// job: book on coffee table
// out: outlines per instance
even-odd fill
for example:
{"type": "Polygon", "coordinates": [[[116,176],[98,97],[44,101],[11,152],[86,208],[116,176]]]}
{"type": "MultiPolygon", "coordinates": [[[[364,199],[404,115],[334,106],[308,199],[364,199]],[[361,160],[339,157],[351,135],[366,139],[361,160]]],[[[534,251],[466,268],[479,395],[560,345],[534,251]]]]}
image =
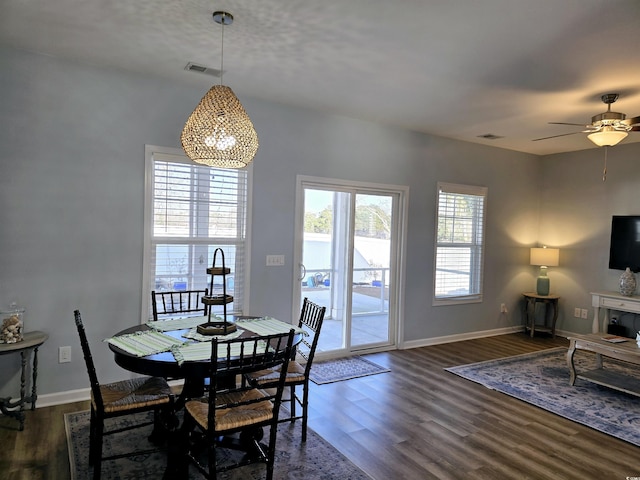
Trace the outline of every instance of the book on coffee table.
{"type": "Polygon", "coordinates": [[[609,335],[601,337],[601,339],[611,343],[618,343],[625,342],[629,340],[628,338],[615,335],[609,335]]]}

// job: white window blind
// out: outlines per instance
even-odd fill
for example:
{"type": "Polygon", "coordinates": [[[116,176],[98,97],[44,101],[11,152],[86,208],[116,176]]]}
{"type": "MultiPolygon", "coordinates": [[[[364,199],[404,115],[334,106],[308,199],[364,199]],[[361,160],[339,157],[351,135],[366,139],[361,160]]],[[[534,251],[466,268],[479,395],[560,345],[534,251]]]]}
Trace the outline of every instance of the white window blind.
{"type": "Polygon", "coordinates": [[[470,302],[482,301],[482,293],[485,203],[487,191],[485,187],[438,183],[436,248],[435,255],[435,280],[434,305],[470,302]]]}
{"type": "MultiPolygon", "coordinates": [[[[245,262],[247,231],[247,211],[248,171],[244,170],[211,168],[194,163],[177,150],[147,147],[147,168],[145,226],[145,287],[143,291],[147,301],[143,301],[143,319],[151,317],[150,298],[151,290],[162,291],[203,289],[210,287],[211,277],[206,274],[206,269],[211,266],[215,249],[222,248],[225,258],[225,265],[231,269],[231,274],[226,276],[227,294],[234,296],[234,302],[227,305],[227,313],[241,314],[244,302],[245,262]]],[[[214,277],[214,293],[222,293],[222,277],[214,277]]],[[[221,313],[223,306],[214,306],[214,313],[221,313]]],[[[220,254],[216,259],[216,266],[222,266],[220,254]]]]}

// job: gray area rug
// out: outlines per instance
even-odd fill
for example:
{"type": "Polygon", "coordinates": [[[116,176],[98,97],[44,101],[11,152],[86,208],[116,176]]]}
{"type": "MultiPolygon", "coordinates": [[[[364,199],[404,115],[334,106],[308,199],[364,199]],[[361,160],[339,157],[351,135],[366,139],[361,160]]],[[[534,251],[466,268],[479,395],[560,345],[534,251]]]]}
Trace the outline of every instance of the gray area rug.
{"type": "MultiPolygon", "coordinates": [[[[594,384],[577,378],[574,386],[569,385],[569,368],[566,362],[567,349],[561,347],[539,352],[490,361],[448,368],[446,370],[462,377],[511,396],[561,416],[636,445],[640,447],[640,398],[594,384]]],[[[587,352],[577,351],[573,359],[578,372],[595,368],[595,356],[587,352]]],[[[640,375],[637,368],[632,365],[604,358],[604,368],[630,375],[640,375]]]]}
{"type": "Polygon", "coordinates": [[[310,373],[310,380],[317,384],[326,384],[360,377],[389,372],[390,370],[360,356],[354,356],[345,358],[313,363],[310,373]]]}
{"type": "MultiPolygon", "coordinates": [[[[304,445],[300,440],[300,422],[279,424],[278,432],[277,447],[274,475],[275,479],[371,480],[368,476],[343,455],[310,428],[307,433],[307,440],[304,445]]],[[[102,480],[156,480],[162,478],[166,464],[166,456],[164,451],[152,454],[143,455],[102,462],[102,480]]],[[[92,470],[88,464],[89,438],[89,411],[65,414],[65,422],[72,480],[83,480],[92,478],[92,470]]],[[[112,435],[106,437],[104,450],[105,454],[132,451],[136,449],[154,448],[147,440],[151,426],[112,435]]],[[[265,479],[265,465],[259,463],[218,474],[218,479],[233,480],[265,479]]],[[[190,467],[190,479],[203,479],[195,467],[190,467]]],[[[222,450],[223,455],[217,459],[222,464],[238,452],[224,454],[222,450]]],[[[128,422],[123,418],[109,420],[113,422],[128,422]]]]}

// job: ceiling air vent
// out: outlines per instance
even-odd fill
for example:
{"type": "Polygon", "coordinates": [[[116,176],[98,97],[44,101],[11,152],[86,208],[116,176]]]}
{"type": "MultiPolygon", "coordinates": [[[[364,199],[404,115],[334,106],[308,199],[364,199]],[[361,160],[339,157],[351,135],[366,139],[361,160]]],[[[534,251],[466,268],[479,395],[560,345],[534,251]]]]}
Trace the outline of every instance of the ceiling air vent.
{"type": "Polygon", "coordinates": [[[481,138],[490,140],[494,140],[502,138],[505,138],[502,136],[498,136],[494,134],[488,133],[487,134],[479,135],[478,138],[481,138]]]}
{"type": "Polygon", "coordinates": [[[191,62],[190,62],[185,66],[185,70],[190,71],[196,72],[220,78],[222,72],[218,69],[207,67],[191,62]]]}

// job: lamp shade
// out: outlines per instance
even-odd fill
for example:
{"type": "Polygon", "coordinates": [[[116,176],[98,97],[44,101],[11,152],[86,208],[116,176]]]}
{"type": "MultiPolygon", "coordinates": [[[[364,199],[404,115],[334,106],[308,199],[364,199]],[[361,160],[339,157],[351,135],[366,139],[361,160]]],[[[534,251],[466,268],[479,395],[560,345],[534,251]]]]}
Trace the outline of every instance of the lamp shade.
{"type": "Polygon", "coordinates": [[[214,85],[201,100],[188,119],[183,129],[181,136],[182,147],[189,158],[195,162],[215,167],[226,168],[244,168],[253,160],[259,146],[258,137],[253,125],[247,113],[230,87],[222,85],[214,85]]]}
{"type": "Polygon", "coordinates": [[[540,266],[559,266],[559,249],[555,248],[548,248],[544,247],[542,248],[531,248],[530,255],[530,264],[540,266]]]}
{"type": "Polygon", "coordinates": [[[627,137],[628,133],[625,131],[617,130],[611,126],[605,126],[600,131],[592,133],[587,136],[592,142],[598,146],[614,146],[627,137]]]}

